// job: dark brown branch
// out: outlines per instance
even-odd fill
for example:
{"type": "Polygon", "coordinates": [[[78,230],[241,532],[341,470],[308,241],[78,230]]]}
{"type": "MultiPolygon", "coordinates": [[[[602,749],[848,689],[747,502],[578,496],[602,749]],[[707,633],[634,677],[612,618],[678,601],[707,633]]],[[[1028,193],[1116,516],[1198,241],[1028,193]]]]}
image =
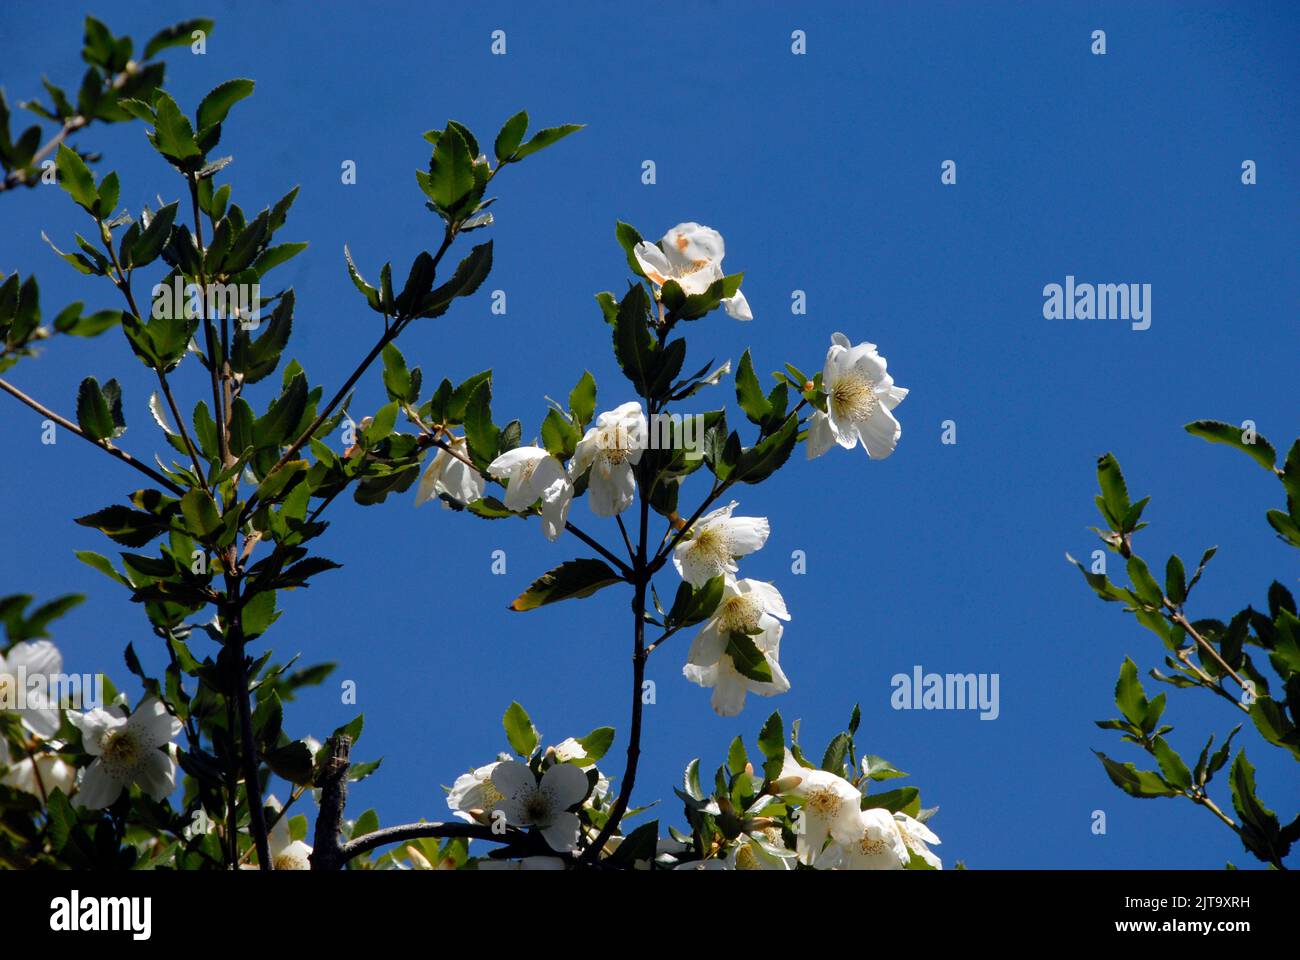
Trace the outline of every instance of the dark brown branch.
{"type": "Polygon", "coordinates": [[[313,871],[340,870],[352,859],[384,845],[424,837],[481,839],[503,843],[520,836],[517,831],[511,830],[504,834],[495,833],[486,825],[463,823],[413,823],[381,829],[346,843],[341,840],[341,830],[347,799],[347,780],[349,767],[351,738],[339,735],[326,742],[329,753],[321,775],[321,795],[311,859],[313,871]]]}
{"type": "Polygon", "coordinates": [[[328,739],[327,746],[329,752],[320,776],[320,801],[315,830],[313,850],[310,858],[312,871],[339,871],[344,864],[340,830],[347,799],[347,777],[350,761],[351,738],[341,735],[328,739]]]}

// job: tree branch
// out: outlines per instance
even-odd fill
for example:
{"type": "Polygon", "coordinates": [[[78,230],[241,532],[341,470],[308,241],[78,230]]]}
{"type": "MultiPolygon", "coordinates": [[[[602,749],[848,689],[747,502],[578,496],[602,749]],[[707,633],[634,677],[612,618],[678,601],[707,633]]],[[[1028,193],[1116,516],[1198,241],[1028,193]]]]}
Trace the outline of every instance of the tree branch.
{"type": "Polygon", "coordinates": [[[351,737],[331,737],[327,744],[329,755],[322,771],[320,807],[317,818],[311,862],[314,871],[339,871],[352,859],[384,845],[424,837],[482,839],[502,843],[520,836],[516,830],[499,835],[486,825],[463,823],[413,823],[381,829],[346,843],[341,841],[341,830],[347,799],[347,777],[350,764],[351,737]]]}
{"type": "Polygon", "coordinates": [[[109,442],[96,440],[88,435],[76,424],[46,407],[5,380],[0,377],[0,388],[56,424],[68,430],[94,446],[150,477],[153,481],[178,496],[183,496],[185,492],[181,487],[160,473],[109,442]]]}

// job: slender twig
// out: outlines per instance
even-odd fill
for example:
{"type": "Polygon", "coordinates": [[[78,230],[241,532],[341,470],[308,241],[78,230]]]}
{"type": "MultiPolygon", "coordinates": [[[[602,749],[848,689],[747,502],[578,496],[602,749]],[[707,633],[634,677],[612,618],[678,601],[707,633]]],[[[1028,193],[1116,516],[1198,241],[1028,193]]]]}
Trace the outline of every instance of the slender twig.
{"type": "Polygon", "coordinates": [[[565,529],[572,533],[589,546],[596,550],[607,560],[616,566],[621,575],[629,581],[633,579],[634,573],[624,562],[594,539],[570,522],[566,522],[565,529]]]}
{"type": "Polygon", "coordinates": [[[1240,827],[1217,806],[1208,796],[1203,793],[1191,793],[1189,792],[1185,794],[1196,803],[1206,808],[1228,826],[1236,833],[1240,834],[1240,827]]]}
{"type": "Polygon", "coordinates": [[[1172,611],[1168,616],[1171,622],[1185,631],[1198,645],[1201,649],[1209,654],[1210,658],[1244,690],[1252,689],[1226,662],[1217,650],[1198,633],[1183,613],[1175,608],[1166,600],[1172,611]]]}
{"type": "MultiPolygon", "coordinates": [[[[304,445],[311,439],[331,415],[386,346],[400,335],[411,321],[407,318],[385,329],[384,333],[331,399],[299,437],[292,442],[268,473],[272,473],[289,462],[304,445]]],[[[435,270],[456,235],[454,230],[450,225],[445,232],[443,241],[433,259],[432,265],[435,270]]],[[[250,516],[259,499],[254,493],[243,508],[244,516],[250,516]]]]}
{"type": "Polygon", "coordinates": [[[206,254],[198,196],[197,178],[187,174],[199,261],[200,315],[199,319],[204,331],[213,404],[212,414],[216,422],[219,456],[223,470],[230,466],[225,410],[221,397],[220,374],[225,357],[218,357],[214,333],[207,316],[207,278],[203,263],[206,254]]]}
{"type": "MultiPolygon", "coordinates": [[[[155,370],[162,393],[177,424],[178,430],[190,455],[195,474],[200,483],[207,489],[206,476],[201,466],[197,449],[191,438],[162,368],[158,366],[155,370]]],[[[128,306],[136,320],[143,323],[143,319],[133,292],[130,280],[120,261],[107,233],[101,230],[103,245],[110,257],[115,271],[114,284],[123,295],[128,306]]]]}
{"type": "Polygon", "coordinates": [[[260,869],[265,870],[273,869],[269,851],[269,841],[262,803],[258,754],[252,722],[252,714],[239,592],[239,577],[229,572],[226,576],[227,598],[227,615],[223,618],[226,629],[226,642],[231,648],[235,664],[235,690],[241,745],[241,757],[250,824],[260,869]]]}
{"type": "Polygon", "coordinates": [[[106,440],[97,440],[88,435],[76,424],[46,407],[4,379],[0,378],[0,388],[56,424],[72,432],[97,448],[104,451],[148,476],[155,482],[178,496],[182,496],[186,491],[163,475],[106,440]]]}
{"type": "Polygon", "coordinates": [[[632,545],[622,518],[621,514],[616,514],[616,520],[630,559],[635,556],[635,551],[632,545]]]}
{"type": "Polygon", "coordinates": [[[672,627],[665,630],[663,634],[653,642],[647,646],[645,651],[647,656],[655,650],[658,646],[677,632],[680,628],[676,627],[672,627]]]}
{"type": "Polygon", "coordinates": [[[643,710],[643,689],[647,652],[644,641],[645,619],[645,602],[648,585],[653,574],[647,563],[646,551],[649,504],[645,496],[639,498],[640,513],[638,541],[634,557],[634,595],[632,606],[634,620],[632,666],[632,700],[626,763],[618,795],[604,826],[591,846],[583,855],[582,862],[589,864],[594,862],[618,827],[629,805],[634,786],[639,760],[643,710]]]}
{"type": "MultiPolygon", "coordinates": [[[[65,141],[71,133],[89,126],[95,118],[78,114],[64,119],[60,130],[35,153],[27,167],[36,168],[65,141]]],[[[4,177],[0,179],[0,193],[27,184],[25,170],[12,170],[4,177]]],[[[133,62],[114,75],[108,85],[108,90],[120,90],[131,76],[139,71],[139,67],[133,62]]]]}
{"type": "MultiPolygon", "coordinates": [[[[62,144],[69,134],[88,125],[90,121],[86,118],[78,115],[66,119],[59,130],[33,156],[27,167],[36,168],[62,144]]],[[[0,182],[0,193],[28,184],[24,169],[10,171],[0,182]]]]}

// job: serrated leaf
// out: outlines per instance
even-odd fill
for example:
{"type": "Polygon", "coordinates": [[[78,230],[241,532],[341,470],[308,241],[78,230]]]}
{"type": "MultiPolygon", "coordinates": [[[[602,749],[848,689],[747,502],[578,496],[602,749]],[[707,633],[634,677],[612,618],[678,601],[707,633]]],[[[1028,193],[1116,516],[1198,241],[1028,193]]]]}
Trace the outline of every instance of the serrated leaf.
{"type": "Polygon", "coordinates": [[[567,599],[584,598],[607,586],[621,581],[621,577],[602,560],[590,558],[567,561],[535,580],[526,591],[513,601],[510,608],[516,611],[525,611],[567,599]]]}

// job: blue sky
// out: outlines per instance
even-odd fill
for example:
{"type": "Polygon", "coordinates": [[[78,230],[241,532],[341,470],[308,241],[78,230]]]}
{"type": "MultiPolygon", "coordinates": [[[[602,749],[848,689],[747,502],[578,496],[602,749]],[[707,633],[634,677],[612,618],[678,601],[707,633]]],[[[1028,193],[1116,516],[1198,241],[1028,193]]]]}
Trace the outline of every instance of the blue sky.
{"type": "MultiPolygon", "coordinates": [[[[773,536],[743,573],[777,582],[793,615],[781,649],[792,692],[723,720],[679,673],[689,637],[673,638],[650,659],[658,702],[648,708],[636,800],[681,823],[671,788],[692,756],[712,770],[737,732],[752,740],[770,708],[803,720],[804,741],[819,751],[861,702],[861,746],[914,775],[945,855],[977,867],[1188,867],[1254,863],[1225,829],[1186,802],[1129,800],[1109,784],[1089,747],[1142,761],[1091,722],[1115,714],[1111,693],[1122,657],[1159,665],[1158,640],[1090,593],[1062,555],[1091,551],[1095,456],[1114,450],[1135,496],[1153,494],[1139,548],[1157,565],[1174,549],[1191,564],[1209,544],[1221,547],[1193,601],[1194,616],[1224,616],[1263,598],[1271,578],[1295,586],[1296,554],[1274,539],[1262,515],[1280,504],[1280,486],[1242,456],[1186,436],[1181,424],[1197,417],[1253,421],[1280,447],[1300,433],[1294,370],[1298,240],[1296,11],[1284,4],[986,4],[666,5],[661,23],[605,5],[566,3],[563,15],[522,4],[213,4],[179,4],[168,19],[205,14],[218,20],[205,57],[169,55],[169,88],[186,109],[226,78],[252,75],[258,92],[234,109],[221,143],[237,203],[259,210],[298,183],[303,189],[281,237],[313,245],[276,275],[298,293],[293,354],[332,393],[377,334],[343,267],[344,242],[368,274],[389,258],[401,268],[440,238],[412,175],[429,157],[421,132],[457,118],[489,142],[505,117],[524,107],[538,126],[581,121],[588,128],[500,178],[493,275],[479,295],[403,337],[403,351],[434,382],[494,367],[497,422],[516,416],[535,434],[548,396],[564,396],[586,367],[599,381],[599,410],[629,399],[592,294],[620,287],[628,274],[612,228],[622,218],[654,238],[681,220],[719,228],[757,319],[746,326],[718,314],[691,328],[688,367],[753,351],[757,369],[818,368],[833,330],[877,343],[909,396],[898,410],[904,438],[887,462],[837,450],[739,493],[743,514],[770,516],[773,536]],[[1000,674],[1001,716],[890,709],[890,676],[919,664],[928,671],[1000,674]],[[1138,333],[1122,321],[1044,320],[1041,288],[1070,274],[1082,281],[1151,283],[1152,328],[1138,333]],[[507,291],[507,316],[489,313],[488,290],[507,291]],[[1107,55],[1089,53],[1092,30],[1107,31],[1107,55]],[[941,421],[956,420],[958,444],[940,444],[941,421]],[[957,185],[940,185],[942,161],[957,161],[957,185]],[[807,576],[791,575],[791,551],[807,552],[807,576]],[[1240,184],[1244,159],[1258,163],[1258,185],[1240,184]],[[792,30],[807,31],[807,55],[791,55],[792,30]],[[507,55],[489,53],[494,29],[507,31],[507,55]],[[807,291],[808,315],[791,315],[794,289],[807,291]],[[357,184],[340,184],[342,161],[357,162],[357,184]],[[1089,831],[1096,809],[1107,812],[1107,835],[1089,831]],[[645,159],[656,161],[657,184],[640,183],[645,159]]],[[[287,613],[266,637],[281,652],[340,663],[334,681],[302,698],[285,726],[321,737],[362,709],[368,723],[357,753],[387,757],[379,775],[354,788],[351,813],[375,806],[385,824],[447,814],[439,786],[504,747],[499,718],[512,698],[523,702],[550,743],[608,723],[626,731],[629,638],[623,592],[518,615],[505,606],[535,575],[587,550],[571,538],[549,545],[534,526],[478,521],[397,498],[380,507],[337,506],[321,551],[347,566],[280,602],[287,613]],[[357,681],[358,708],[339,704],[341,679],[357,681]],[[495,549],[507,550],[508,575],[490,574],[495,549]]],[[[8,399],[0,406],[0,501],[5,507],[0,593],[88,594],[57,632],[70,668],[124,675],[123,645],[150,646],[144,619],[116,587],[71,556],[112,545],[71,521],[137,488],[136,477],[69,436],[42,447],[36,417],[8,399]]],[[[127,450],[150,454],[162,446],[147,412],[148,374],[115,332],[95,341],[61,342],[8,377],[66,413],[82,376],[120,377],[127,397],[127,450]]],[[[84,223],[68,198],[38,188],[0,201],[0,269],[39,272],[47,315],[76,298],[107,307],[111,291],[70,272],[38,239],[42,228],[63,246],[84,223]]],[[[12,103],[38,93],[41,73],[76,89],[81,12],[65,5],[0,38],[0,78],[12,103]]],[[[121,174],[123,204],[177,197],[180,184],[133,124],[91,130],[82,141],[121,174]]],[[[1226,732],[1237,718],[1205,693],[1171,695],[1172,743],[1193,760],[1210,729],[1226,732]]],[[[1289,820],[1300,785],[1296,771],[1243,730],[1263,798],[1289,820]]],[[[142,43],[163,21],[143,6],[98,4],[92,12],[142,43]]],[[[573,519],[611,545],[619,535],[578,503],[573,519]]],[[[383,399],[377,371],[364,380],[355,409],[372,411],[383,399]]],[[[196,381],[180,377],[183,408],[201,397],[196,381]]],[[[601,767],[621,770],[622,736],[601,767]]]]}

